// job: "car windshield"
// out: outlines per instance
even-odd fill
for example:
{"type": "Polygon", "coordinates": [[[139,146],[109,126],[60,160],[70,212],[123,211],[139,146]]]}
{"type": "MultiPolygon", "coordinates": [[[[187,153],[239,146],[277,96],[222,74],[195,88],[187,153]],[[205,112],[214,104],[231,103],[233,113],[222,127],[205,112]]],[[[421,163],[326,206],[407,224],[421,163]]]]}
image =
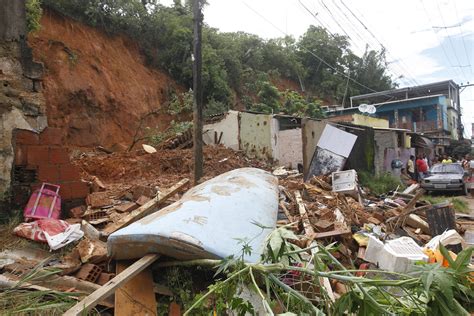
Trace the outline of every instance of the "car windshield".
{"type": "Polygon", "coordinates": [[[431,173],[436,174],[462,174],[463,172],[463,168],[458,164],[438,164],[434,166],[433,166],[431,170],[431,173]]]}

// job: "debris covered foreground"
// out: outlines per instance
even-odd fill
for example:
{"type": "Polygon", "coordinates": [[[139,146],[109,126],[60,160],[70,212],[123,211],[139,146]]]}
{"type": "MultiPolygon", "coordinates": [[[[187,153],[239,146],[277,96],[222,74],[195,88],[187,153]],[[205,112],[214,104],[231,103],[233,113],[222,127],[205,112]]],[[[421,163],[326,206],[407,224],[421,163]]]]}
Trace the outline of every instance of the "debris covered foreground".
{"type": "MultiPolygon", "coordinates": [[[[278,228],[268,235],[266,247],[259,262],[250,264],[244,259],[253,251],[246,240],[236,240],[242,247],[241,257],[236,256],[222,260],[203,259],[188,261],[179,261],[147,255],[134,264],[118,262],[117,267],[107,253],[107,236],[135,221],[178,200],[190,185],[191,155],[190,150],[172,150],[148,154],[141,151],[117,154],[79,154],[76,161],[93,191],[87,199],[87,205],[75,207],[62,216],[69,225],[79,225],[85,236],[52,253],[34,243],[23,249],[8,249],[1,254],[2,272],[0,286],[6,290],[2,293],[1,304],[4,311],[26,313],[41,306],[50,314],[61,314],[86,296],[106,288],[115,276],[135,275],[141,266],[154,265],[135,276],[146,293],[136,294],[164,314],[178,310],[190,310],[189,314],[244,312],[263,314],[279,314],[287,312],[298,314],[342,314],[354,312],[409,314],[461,314],[472,309],[472,285],[469,267],[472,250],[456,232],[463,233],[464,227],[450,220],[455,215],[450,205],[433,206],[421,199],[423,193],[417,186],[375,197],[353,185],[354,190],[334,192],[332,176],[312,177],[306,184],[299,173],[278,168],[272,172],[279,177],[278,228]],[[429,244],[436,232],[446,230],[451,233],[429,244]],[[185,276],[191,271],[188,280],[177,281],[176,273],[185,276]],[[28,303],[11,303],[18,297],[28,298],[28,303]],[[194,274],[205,274],[201,279],[194,274]],[[433,217],[434,211],[441,215],[433,217]]],[[[236,168],[250,166],[271,170],[269,166],[224,148],[207,147],[205,151],[206,179],[236,168]]],[[[135,291],[137,285],[130,282],[115,289],[115,297],[108,295],[95,300],[87,309],[93,312],[104,313],[120,307],[135,309],[146,308],[128,298],[127,291],[135,291]]]]}

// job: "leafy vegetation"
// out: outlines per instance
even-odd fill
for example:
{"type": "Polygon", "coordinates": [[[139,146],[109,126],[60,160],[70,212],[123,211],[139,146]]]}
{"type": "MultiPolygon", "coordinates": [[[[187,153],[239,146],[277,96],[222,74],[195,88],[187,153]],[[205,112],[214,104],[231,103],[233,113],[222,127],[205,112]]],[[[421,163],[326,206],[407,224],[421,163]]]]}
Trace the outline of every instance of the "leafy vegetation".
{"type": "MultiPolygon", "coordinates": [[[[391,89],[394,85],[387,73],[384,51],[368,51],[360,58],[351,51],[347,38],[339,35],[332,36],[324,28],[311,26],[299,40],[289,37],[266,40],[254,35],[241,32],[223,33],[206,25],[203,29],[203,82],[204,98],[208,115],[216,114],[241,103],[248,109],[270,113],[275,112],[321,117],[320,106],[323,100],[332,103],[341,102],[343,98],[373,90],[391,89]],[[275,83],[278,78],[285,78],[300,84],[300,92],[294,91],[290,94],[279,90],[275,83]],[[325,62],[314,56],[315,51],[325,62]]],[[[42,0],[42,4],[58,12],[115,34],[126,34],[138,42],[150,65],[163,69],[187,89],[192,88],[192,23],[191,2],[187,0],[184,5],[178,0],[170,7],[163,6],[156,0],[42,0]]]]}
{"type": "Polygon", "coordinates": [[[469,206],[467,202],[459,198],[454,197],[440,196],[424,195],[423,199],[431,204],[435,204],[442,203],[447,201],[451,203],[453,207],[456,212],[467,213],[470,211],[469,206]]]}
{"type": "Polygon", "coordinates": [[[167,112],[170,114],[174,115],[193,112],[192,111],[193,107],[193,96],[192,92],[184,92],[186,93],[178,94],[174,94],[172,95],[170,103],[169,103],[167,112]]]}
{"type": "Polygon", "coordinates": [[[447,149],[447,153],[453,157],[454,158],[456,158],[460,160],[467,154],[471,153],[471,149],[472,149],[470,140],[466,139],[464,140],[452,140],[449,147],[447,149]]]}
{"type": "Polygon", "coordinates": [[[27,28],[28,32],[32,32],[37,31],[39,30],[41,26],[40,21],[42,15],[41,0],[28,0],[25,2],[26,14],[26,20],[27,28]]]}
{"type": "MultiPolygon", "coordinates": [[[[44,280],[61,272],[59,269],[44,268],[42,262],[29,272],[22,276],[15,286],[3,290],[0,294],[0,314],[5,315],[62,315],[70,308],[76,304],[81,294],[79,293],[63,292],[51,290],[30,290],[22,287],[29,284],[34,284],[40,280],[44,280]]],[[[94,309],[90,313],[90,315],[99,315],[98,311],[94,309]]]]}
{"type": "Polygon", "coordinates": [[[396,178],[389,173],[384,173],[377,175],[372,175],[371,173],[364,171],[358,173],[359,178],[361,185],[369,189],[371,193],[379,195],[395,190],[398,188],[402,188],[405,186],[401,183],[400,179],[396,178]]]}
{"type": "Polygon", "coordinates": [[[158,132],[150,129],[148,131],[148,135],[146,138],[151,145],[158,146],[164,141],[173,136],[183,133],[188,130],[192,127],[192,122],[185,121],[181,122],[172,121],[170,127],[166,129],[166,130],[162,132],[158,132]]]}
{"type": "Polygon", "coordinates": [[[334,244],[324,246],[314,243],[309,248],[301,249],[294,243],[300,238],[284,227],[279,227],[268,236],[265,251],[260,262],[254,263],[245,263],[245,255],[252,251],[247,242],[242,244],[242,256],[230,257],[223,260],[200,260],[159,263],[159,267],[178,267],[185,270],[190,266],[203,266],[215,269],[217,281],[210,285],[205,293],[196,295],[192,304],[185,305],[186,311],[185,315],[208,315],[210,310],[219,315],[226,314],[231,310],[242,316],[246,312],[253,313],[256,306],[252,306],[247,300],[239,297],[240,289],[248,288],[259,298],[265,315],[274,315],[275,308],[286,315],[344,315],[348,314],[367,315],[467,315],[473,311],[474,293],[470,276],[473,271],[469,265],[474,248],[464,249],[453,261],[444,246],[440,245],[441,252],[449,263],[449,267],[444,267],[439,264],[428,264],[421,261],[410,274],[405,274],[376,270],[361,270],[372,277],[356,277],[357,269],[347,270],[331,253],[336,248],[334,244]],[[334,301],[329,296],[320,278],[327,278],[331,281],[340,282],[347,288],[347,292],[334,301]]]}

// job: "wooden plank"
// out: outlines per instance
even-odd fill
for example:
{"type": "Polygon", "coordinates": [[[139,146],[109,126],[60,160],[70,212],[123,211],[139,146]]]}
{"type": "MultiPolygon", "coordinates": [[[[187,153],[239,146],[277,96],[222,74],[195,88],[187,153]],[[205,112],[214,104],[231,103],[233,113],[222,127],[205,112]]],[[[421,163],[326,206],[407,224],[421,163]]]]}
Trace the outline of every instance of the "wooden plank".
{"type": "Polygon", "coordinates": [[[294,192],[295,198],[299,211],[301,218],[306,236],[310,237],[315,234],[315,232],[309,220],[309,218],[304,205],[300,192],[298,190],[294,192]]]}
{"type": "Polygon", "coordinates": [[[431,232],[428,223],[422,219],[417,215],[413,214],[409,214],[406,218],[405,223],[410,226],[415,228],[419,228],[426,234],[431,234],[431,232]]]}
{"type": "Polygon", "coordinates": [[[454,210],[450,203],[443,203],[441,204],[433,205],[431,209],[426,211],[427,223],[429,225],[429,229],[433,237],[442,234],[445,230],[456,229],[456,222],[454,210]]]}
{"type": "Polygon", "coordinates": [[[411,185],[402,192],[404,194],[411,194],[417,190],[420,186],[420,185],[416,183],[411,185]]]}
{"type": "Polygon", "coordinates": [[[332,237],[342,235],[351,234],[351,230],[349,229],[338,229],[330,231],[326,232],[318,233],[313,234],[313,239],[318,239],[332,237]]]}
{"type": "Polygon", "coordinates": [[[335,302],[336,299],[329,280],[327,277],[320,277],[320,282],[321,284],[325,289],[329,298],[332,302],[335,302]]]}
{"type": "Polygon", "coordinates": [[[16,287],[22,289],[29,289],[41,291],[53,291],[55,290],[49,288],[38,285],[33,284],[26,282],[20,282],[20,280],[15,279],[8,276],[4,274],[0,274],[0,289],[10,289],[16,287]]]}
{"type": "Polygon", "coordinates": [[[126,226],[139,219],[154,212],[158,206],[189,184],[190,180],[186,178],[180,181],[162,194],[158,194],[158,196],[149,201],[142,206],[132,211],[128,214],[120,218],[117,222],[110,224],[101,231],[103,235],[107,236],[119,229],[126,226]]]}
{"type": "MultiPolygon", "coordinates": [[[[133,315],[138,316],[153,315],[157,315],[157,304],[154,291],[153,275],[151,269],[147,268],[131,279],[118,289],[115,291],[115,301],[114,316],[126,316],[133,315]]],[[[116,273],[117,275],[124,271],[130,264],[125,261],[118,261],[116,267],[116,273]]]]}
{"type": "Polygon", "coordinates": [[[121,287],[123,284],[131,279],[142,271],[155,261],[160,255],[154,254],[148,254],[127,268],[122,272],[97,290],[85,298],[62,315],[67,316],[77,316],[85,314],[98,304],[98,302],[109,296],[113,294],[117,288],[121,287]]]}
{"type": "Polygon", "coordinates": [[[279,204],[282,209],[284,212],[290,223],[296,222],[295,221],[295,220],[286,207],[282,201],[279,204]]]}
{"type": "Polygon", "coordinates": [[[154,293],[165,296],[173,296],[173,292],[167,287],[164,285],[156,283],[154,283],[154,285],[153,289],[154,293]]]}

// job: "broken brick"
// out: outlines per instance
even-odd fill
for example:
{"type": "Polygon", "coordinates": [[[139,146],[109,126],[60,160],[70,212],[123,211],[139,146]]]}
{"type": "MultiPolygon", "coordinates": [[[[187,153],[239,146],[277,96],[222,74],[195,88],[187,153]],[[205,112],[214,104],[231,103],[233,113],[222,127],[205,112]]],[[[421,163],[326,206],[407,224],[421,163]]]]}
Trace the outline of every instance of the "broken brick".
{"type": "Polygon", "coordinates": [[[115,277],[115,274],[113,273],[101,273],[99,277],[96,282],[97,284],[102,285],[106,284],[109,281],[115,277]]]}
{"type": "Polygon", "coordinates": [[[93,192],[95,193],[89,193],[86,199],[86,203],[93,208],[98,208],[109,205],[113,204],[113,201],[108,197],[106,192],[93,192]]]}
{"type": "Polygon", "coordinates": [[[92,192],[101,192],[106,190],[106,186],[98,178],[94,176],[92,180],[92,186],[91,184],[92,192]]]}
{"type": "Polygon", "coordinates": [[[99,266],[92,264],[87,263],[89,264],[84,264],[81,268],[76,274],[76,278],[87,281],[91,282],[95,282],[99,277],[99,276],[102,272],[102,270],[99,266]]]}
{"type": "Polygon", "coordinates": [[[320,232],[325,232],[330,231],[334,229],[334,222],[329,222],[328,220],[324,220],[318,220],[315,224],[315,228],[320,232]]]}
{"type": "Polygon", "coordinates": [[[86,209],[85,206],[80,206],[73,208],[70,210],[69,211],[71,217],[76,218],[81,218],[83,216],[86,209]]]}
{"type": "Polygon", "coordinates": [[[87,262],[92,263],[99,263],[107,260],[107,245],[103,241],[97,240],[90,240],[87,238],[83,238],[79,243],[76,248],[78,251],[82,262],[85,263],[87,262]]]}
{"type": "Polygon", "coordinates": [[[141,206],[145,204],[149,201],[150,201],[150,198],[145,196],[140,196],[136,201],[136,205],[137,203],[140,207],[141,206]]]}
{"type": "Polygon", "coordinates": [[[142,185],[138,185],[133,188],[133,198],[134,200],[138,200],[141,196],[145,196],[149,198],[152,198],[156,196],[157,192],[155,189],[147,186],[142,185]]]}

